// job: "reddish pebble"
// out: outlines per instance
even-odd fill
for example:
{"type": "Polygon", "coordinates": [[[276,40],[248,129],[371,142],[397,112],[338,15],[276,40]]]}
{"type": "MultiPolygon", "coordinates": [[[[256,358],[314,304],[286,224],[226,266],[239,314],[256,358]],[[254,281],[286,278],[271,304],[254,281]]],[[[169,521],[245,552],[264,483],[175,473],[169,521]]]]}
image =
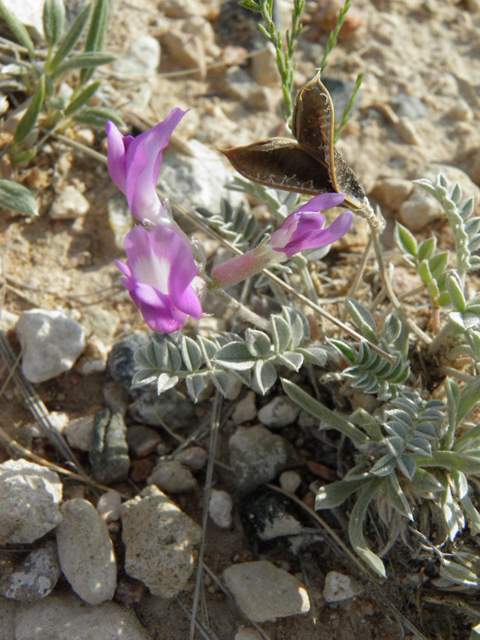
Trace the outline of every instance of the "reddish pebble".
{"type": "Polygon", "coordinates": [[[130,476],[133,482],[138,482],[145,481],[151,474],[155,466],[155,462],[150,458],[142,458],[132,462],[130,470],[130,476]]]}
{"type": "Polygon", "coordinates": [[[311,509],[314,510],[315,504],[315,495],[309,491],[302,499],[302,502],[311,509]]]}
{"type": "Polygon", "coordinates": [[[325,465],[312,460],[307,461],[307,465],[310,471],[317,476],[325,480],[329,481],[333,481],[337,480],[337,476],[336,471],[330,468],[325,465]]]}

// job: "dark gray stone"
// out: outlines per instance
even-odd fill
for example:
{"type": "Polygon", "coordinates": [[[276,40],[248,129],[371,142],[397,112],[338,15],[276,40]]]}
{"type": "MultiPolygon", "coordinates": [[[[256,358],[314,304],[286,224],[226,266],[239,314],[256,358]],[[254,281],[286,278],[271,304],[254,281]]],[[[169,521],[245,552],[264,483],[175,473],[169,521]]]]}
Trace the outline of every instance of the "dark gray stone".
{"type": "Polygon", "coordinates": [[[395,112],[401,117],[405,117],[411,120],[421,119],[427,116],[428,109],[424,102],[420,98],[403,93],[401,93],[391,99],[391,105],[395,112]]]}
{"type": "Polygon", "coordinates": [[[277,492],[266,489],[259,490],[243,498],[239,505],[239,513],[246,533],[251,537],[258,538],[263,541],[272,540],[279,537],[297,535],[305,528],[309,526],[309,522],[305,518],[300,510],[291,499],[277,492]]]}
{"type": "Polygon", "coordinates": [[[195,408],[191,402],[187,401],[183,395],[174,389],[164,392],[159,397],[154,389],[146,389],[134,403],[129,407],[129,416],[133,422],[142,423],[155,426],[161,426],[163,422],[172,429],[184,429],[192,426],[196,420],[195,408]]]}
{"type": "Polygon", "coordinates": [[[114,345],[109,355],[107,364],[108,370],[112,378],[126,389],[130,391],[133,376],[137,368],[135,361],[135,353],[138,349],[146,347],[149,342],[149,338],[145,333],[139,332],[135,332],[125,338],[114,345]]]}
{"type": "Polygon", "coordinates": [[[127,478],[130,465],[126,435],[127,429],[121,412],[113,413],[108,409],[103,409],[95,414],[94,426],[89,453],[89,458],[95,478],[99,483],[108,484],[122,481],[127,478]]]}
{"type": "Polygon", "coordinates": [[[49,541],[29,554],[19,567],[0,583],[0,594],[10,599],[25,602],[29,602],[41,599],[50,594],[59,579],[61,572],[55,541],[49,541]]]}

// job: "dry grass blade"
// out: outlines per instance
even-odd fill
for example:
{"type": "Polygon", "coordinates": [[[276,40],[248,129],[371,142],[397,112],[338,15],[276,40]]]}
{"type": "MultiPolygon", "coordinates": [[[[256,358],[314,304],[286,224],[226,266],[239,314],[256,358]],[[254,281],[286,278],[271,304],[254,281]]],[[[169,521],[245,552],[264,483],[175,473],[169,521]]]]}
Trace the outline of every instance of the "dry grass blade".
{"type": "Polygon", "coordinates": [[[46,436],[52,444],[59,452],[65,460],[72,464],[80,476],[87,478],[87,477],[75,455],[64,439],[52,423],[50,419],[48,410],[38,395],[33,387],[24,377],[18,368],[19,358],[16,358],[9,344],[4,332],[0,330],[0,355],[6,364],[9,371],[10,371],[9,380],[12,379],[19,390],[27,406],[39,424],[46,436]]]}
{"type": "Polygon", "coordinates": [[[208,463],[204,491],[202,525],[202,534],[198,560],[197,573],[192,613],[190,632],[190,640],[194,640],[196,619],[200,592],[203,585],[203,577],[204,555],[206,543],[206,533],[208,521],[209,505],[216,450],[217,439],[220,423],[220,418],[222,403],[222,399],[220,394],[217,390],[212,413],[211,432],[208,463]]]}

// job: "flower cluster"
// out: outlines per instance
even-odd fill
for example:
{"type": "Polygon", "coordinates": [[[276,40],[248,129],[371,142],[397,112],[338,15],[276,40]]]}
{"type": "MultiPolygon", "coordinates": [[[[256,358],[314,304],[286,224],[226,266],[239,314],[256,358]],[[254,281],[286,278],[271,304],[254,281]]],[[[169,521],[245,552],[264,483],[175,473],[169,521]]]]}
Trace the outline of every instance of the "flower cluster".
{"type": "MultiPolygon", "coordinates": [[[[108,170],[114,182],[126,196],[133,215],[148,227],[136,226],[125,237],[126,263],[115,261],[123,275],[122,282],[150,328],[158,333],[170,333],[182,327],[189,316],[197,320],[202,316],[201,291],[206,288],[192,254],[189,241],[173,219],[168,207],[157,196],[156,185],[161,166],[163,150],[167,147],[172,133],[186,112],[175,107],[165,120],[137,137],[124,136],[112,122],[107,124],[108,148],[108,170]]],[[[323,228],[326,220],[320,211],[340,205],[345,198],[343,194],[332,193],[317,196],[290,215],[268,240],[252,251],[216,266],[212,272],[213,284],[224,287],[235,284],[273,264],[285,261],[295,254],[308,249],[323,247],[337,240],[347,233],[352,223],[352,213],[346,210],[327,228],[323,228]]]]}

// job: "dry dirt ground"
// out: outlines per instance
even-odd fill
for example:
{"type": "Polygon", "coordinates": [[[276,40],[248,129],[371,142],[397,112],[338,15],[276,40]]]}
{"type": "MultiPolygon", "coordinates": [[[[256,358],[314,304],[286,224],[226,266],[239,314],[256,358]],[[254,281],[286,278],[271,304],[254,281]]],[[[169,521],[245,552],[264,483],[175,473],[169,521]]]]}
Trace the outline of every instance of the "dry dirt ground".
{"type": "MultiPolygon", "coordinates": [[[[480,186],[480,8],[476,0],[354,0],[354,10],[363,23],[336,48],[329,61],[329,75],[354,79],[359,72],[365,73],[360,107],[345,129],[338,146],[370,194],[382,177],[413,178],[424,163],[437,162],[461,167],[480,186]],[[414,130],[409,143],[398,131],[390,101],[401,92],[419,98],[426,104],[427,116],[411,122],[414,130]],[[465,119],[452,115],[457,105],[467,106],[465,119]]],[[[3,326],[7,328],[23,310],[39,307],[68,309],[108,347],[134,330],[145,329],[142,320],[119,283],[119,275],[112,261],[124,254],[115,244],[107,213],[107,201],[118,193],[104,165],[56,140],[51,140],[21,177],[35,187],[40,206],[40,217],[30,220],[3,212],[0,218],[0,244],[2,255],[2,290],[3,326]],[[48,212],[55,195],[67,184],[79,184],[91,206],[87,214],[74,221],[52,220],[48,212]]],[[[317,542],[301,560],[280,544],[257,545],[246,535],[236,512],[231,530],[223,531],[209,523],[205,562],[217,576],[236,560],[268,559],[301,576],[307,574],[315,606],[311,614],[261,625],[271,640],[393,639],[405,637],[393,612],[375,590],[369,589],[361,596],[337,605],[326,605],[321,596],[324,576],[333,569],[355,574],[355,564],[332,550],[328,540],[317,542]]],[[[157,121],[164,118],[173,106],[192,109],[178,128],[175,150],[196,136],[216,149],[240,145],[283,133],[279,86],[267,89],[272,108],[260,111],[225,94],[225,67],[216,65],[202,80],[195,70],[188,72],[164,49],[158,74],[152,81],[151,104],[138,116],[157,121]]],[[[429,638],[465,640],[469,635],[467,618],[425,601],[406,576],[419,570],[401,556],[392,568],[396,577],[386,588],[389,600],[429,638]]],[[[103,389],[109,380],[108,373],[85,377],[76,370],[35,387],[49,411],[63,411],[72,419],[103,407],[103,389]]],[[[113,4],[107,49],[121,55],[127,51],[132,41],[144,33],[162,39],[169,24],[158,0],[117,0],[113,4]]],[[[140,619],[157,640],[182,640],[188,637],[189,622],[178,603],[162,603],[147,594],[135,606],[140,619]]],[[[12,385],[7,385],[0,402],[0,423],[12,436],[39,454],[55,460],[55,453],[26,428],[33,420],[12,385]]],[[[220,640],[231,640],[241,625],[248,624],[227,596],[210,582],[205,591],[205,603],[211,628],[220,640]]],[[[319,269],[331,268],[332,282],[324,292],[325,297],[343,296],[366,239],[360,223],[355,238],[334,253],[319,269]]],[[[312,43],[307,32],[298,49],[297,88],[313,75],[328,36],[319,31],[312,43]]],[[[98,76],[111,87],[110,97],[138,134],[138,121],[129,117],[129,102],[138,90],[136,83],[106,72],[98,76]]],[[[202,485],[204,478],[200,473],[198,491],[178,498],[178,505],[196,521],[201,522],[202,485]]],[[[81,494],[95,502],[94,496],[76,484],[66,483],[65,497],[81,494]]],[[[225,456],[230,424],[220,436],[220,457],[225,456]]],[[[103,131],[96,131],[93,149],[105,151],[103,131]]],[[[314,476],[305,468],[301,470],[305,492],[314,476]]],[[[122,551],[120,532],[112,533],[121,565],[122,551]]],[[[231,489],[228,478],[219,475],[216,486],[231,489]]],[[[191,603],[193,581],[181,601],[191,603]]],[[[18,352],[18,343],[12,330],[8,335],[13,348],[18,352]]],[[[121,486],[122,491],[134,496],[132,485],[121,486]]],[[[212,24],[215,30],[215,5],[211,7],[212,24]]],[[[10,457],[4,449],[0,449],[0,460],[10,457]]],[[[8,374],[1,368],[1,386],[8,374]]],[[[392,218],[395,212],[385,208],[384,213],[392,218]]],[[[62,583],[56,589],[68,590],[68,584],[62,583]]],[[[441,236],[442,225],[434,227],[441,236]]],[[[373,261],[366,272],[374,271],[373,261]]]]}

